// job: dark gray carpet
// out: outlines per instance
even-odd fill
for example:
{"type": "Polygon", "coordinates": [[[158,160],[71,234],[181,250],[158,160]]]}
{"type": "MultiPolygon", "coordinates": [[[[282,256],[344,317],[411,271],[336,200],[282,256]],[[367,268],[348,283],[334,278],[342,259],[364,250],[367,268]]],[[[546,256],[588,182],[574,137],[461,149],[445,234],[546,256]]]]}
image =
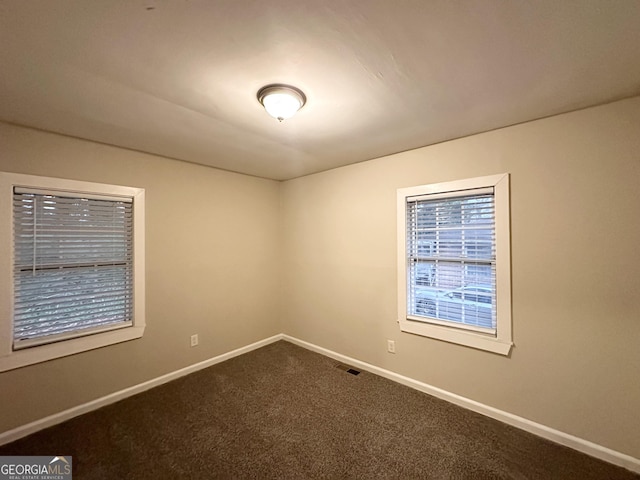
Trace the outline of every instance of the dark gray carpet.
{"type": "Polygon", "coordinates": [[[357,377],[335,367],[336,361],[285,342],[278,342],[1,447],[0,455],[73,455],[74,479],[377,479],[601,479],[640,480],[640,476],[390,381],[364,371],[357,377]]]}

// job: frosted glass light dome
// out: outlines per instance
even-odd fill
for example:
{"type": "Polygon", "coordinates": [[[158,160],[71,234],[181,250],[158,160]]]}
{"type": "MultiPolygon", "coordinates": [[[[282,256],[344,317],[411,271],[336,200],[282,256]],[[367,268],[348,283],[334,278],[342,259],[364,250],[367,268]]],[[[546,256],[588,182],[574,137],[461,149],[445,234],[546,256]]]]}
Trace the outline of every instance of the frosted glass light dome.
{"type": "Polygon", "coordinates": [[[303,92],[295,87],[279,84],[264,86],[258,93],[258,99],[265,109],[267,113],[281,122],[286,119],[291,118],[306,102],[306,98],[303,92]]]}

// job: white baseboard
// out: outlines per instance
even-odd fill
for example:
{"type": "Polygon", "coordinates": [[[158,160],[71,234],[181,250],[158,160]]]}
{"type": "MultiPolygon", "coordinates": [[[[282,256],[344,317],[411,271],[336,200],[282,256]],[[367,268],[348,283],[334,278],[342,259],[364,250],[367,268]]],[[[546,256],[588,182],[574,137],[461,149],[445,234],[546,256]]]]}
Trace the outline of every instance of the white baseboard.
{"type": "Polygon", "coordinates": [[[278,341],[283,338],[282,333],[234,350],[195,364],[128,388],[119,391],[78,406],[63,411],[5,432],[0,433],[0,446],[9,443],[36,432],[113,403],[200,370],[278,341]]]}
{"type": "Polygon", "coordinates": [[[399,374],[335,352],[288,335],[283,335],[282,339],[307,349],[335,359],[343,363],[359,368],[465,408],[534,434],[538,436],[581,452],[604,461],[620,466],[636,473],[640,473],[640,459],[636,458],[535,422],[441,389],[399,374]]]}
{"type": "Polygon", "coordinates": [[[622,467],[640,474],[640,460],[630,456],[518,416],[475,401],[410,378],[284,334],[279,334],[268,338],[139,384],[16,428],[0,434],[0,445],[9,443],[36,432],[163,384],[232,358],[281,340],[285,340],[307,349],[370,372],[473,411],[495,419],[520,429],[602,460],[622,467]]]}

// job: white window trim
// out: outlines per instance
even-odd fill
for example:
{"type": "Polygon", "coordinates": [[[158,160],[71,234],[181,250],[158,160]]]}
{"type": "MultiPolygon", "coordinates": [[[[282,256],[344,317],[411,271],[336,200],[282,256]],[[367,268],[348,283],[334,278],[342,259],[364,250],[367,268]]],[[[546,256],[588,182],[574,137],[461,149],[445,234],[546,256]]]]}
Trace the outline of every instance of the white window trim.
{"type": "Polygon", "coordinates": [[[145,202],[145,189],[45,177],[0,172],[0,251],[9,253],[0,256],[0,372],[50,360],[142,337],[145,329],[145,202]],[[13,338],[13,212],[12,204],[14,187],[36,188],[91,195],[121,196],[133,198],[134,207],[134,232],[133,236],[134,256],[134,317],[132,326],[125,328],[94,333],[84,336],[18,350],[12,350],[13,338]]]}
{"type": "Polygon", "coordinates": [[[512,347],[511,292],[510,216],[510,200],[509,173],[434,184],[402,188],[397,190],[398,252],[398,321],[402,331],[504,355],[509,355],[512,347]],[[493,336],[458,328],[410,320],[407,314],[407,266],[406,243],[406,198],[421,195],[471,190],[485,187],[494,187],[495,209],[497,324],[497,334],[493,336]]]}

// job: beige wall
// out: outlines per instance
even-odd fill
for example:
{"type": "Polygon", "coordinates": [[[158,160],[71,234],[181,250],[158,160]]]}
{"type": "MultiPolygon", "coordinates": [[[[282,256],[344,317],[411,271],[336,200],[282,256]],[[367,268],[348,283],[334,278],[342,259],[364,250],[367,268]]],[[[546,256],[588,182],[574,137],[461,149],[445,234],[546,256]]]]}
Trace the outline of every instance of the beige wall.
{"type": "Polygon", "coordinates": [[[285,182],[283,188],[284,332],[293,336],[639,458],[638,413],[640,409],[640,97],[621,102],[494,131],[285,182]],[[396,188],[501,173],[511,173],[512,283],[514,347],[510,358],[400,332],[396,320],[396,188]],[[386,353],[386,339],[396,340],[396,355],[386,353]]]}
{"type": "Polygon", "coordinates": [[[146,291],[147,327],[144,338],[0,374],[0,433],[13,428],[282,332],[278,314],[278,260],[279,183],[194,165],[145,154],[0,123],[0,171],[16,172],[146,188],[146,291]],[[189,342],[192,333],[199,333],[200,345],[191,349],[189,342]]]}
{"type": "Polygon", "coordinates": [[[147,331],[142,339],[0,374],[0,428],[1,432],[282,332],[640,458],[637,413],[640,409],[640,273],[640,98],[633,99],[424,148],[282,183],[263,180],[0,123],[0,170],[144,187],[147,195],[147,331]],[[510,358],[399,332],[396,320],[396,188],[491,174],[511,173],[512,209],[513,322],[515,347],[510,358]],[[386,354],[386,339],[396,339],[397,354],[386,354]],[[201,346],[189,348],[189,335],[200,333],[201,346]]]}

